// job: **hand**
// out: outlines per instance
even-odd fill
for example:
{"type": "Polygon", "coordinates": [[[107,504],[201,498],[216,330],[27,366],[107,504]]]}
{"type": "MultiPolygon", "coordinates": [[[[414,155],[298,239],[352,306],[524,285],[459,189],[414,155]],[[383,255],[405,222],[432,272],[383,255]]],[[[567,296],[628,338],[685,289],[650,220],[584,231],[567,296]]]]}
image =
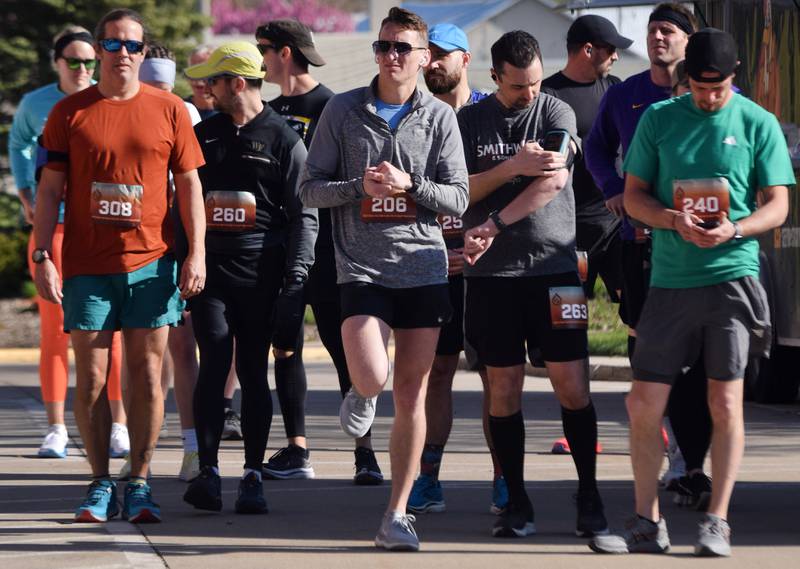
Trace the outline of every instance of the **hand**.
{"type": "Polygon", "coordinates": [[[201,293],[204,288],[206,280],[206,270],[204,258],[204,253],[200,253],[190,252],[186,259],[183,263],[178,287],[181,292],[181,298],[185,300],[201,293]]]}
{"type": "MultiPolygon", "coordinates": [[[[716,227],[711,229],[705,229],[697,225],[693,225],[692,230],[686,232],[688,236],[683,238],[701,248],[711,248],[731,240],[735,234],[735,229],[732,222],[728,220],[727,216],[723,211],[723,217],[720,224],[716,227]]],[[[692,223],[699,223],[701,220],[695,216],[691,216],[697,220],[692,223]]],[[[686,213],[680,217],[688,217],[686,213]]],[[[676,226],[678,221],[676,218],[676,226]]]]}
{"type": "Polygon", "coordinates": [[[448,276],[455,276],[463,273],[464,263],[463,248],[456,249],[447,249],[448,265],[448,276]]]}
{"type": "Polygon", "coordinates": [[[617,195],[612,197],[605,201],[605,205],[608,210],[617,217],[621,218],[626,215],[623,202],[625,194],[621,193],[617,195]]]}
{"type": "Polygon", "coordinates": [[[23,212],[25,223],[29,225],[33,225],[34,221],[34,209],[30,203],[25,200],[21,200],[23,208],[23,212]]]}
{"type": "Polygon", "coordinates": [[[363,181],[363,187],[366,194],[372,197],[381,198],[385,198],[404,193],[403,191],[395,188],[391,184],[387,182],[385,174],[378,172],[376,167],[370,167],[365,170],[363,181]]]}
{"type": "Polygon", "coordinates": [[[492,245],[494,238],[499,232],[497,228],[491,220],[488,220],[481,225],[471,228],[465,234],[464,239],[465,243],[463,253],[465,259],[468,264],[474,265],[477,261],[488,249],[492,245]]]}
{"type": "Polygon", "coordinates": [[[34,279],[38,294],[43,299],[56,304],[61,304],[63,299],[62,284],[55,266],[50,259],[46,259],[41,263],[35,264],[34,279]]]}
{"type": "Polygon", "coordinates": [[[527,142],[521,146],[518,152],[512,159],[514,163],[517,175],[532,177],[536,177],[540,176],[549,177],[555,175],[557,170],[562,169],[566,167],[566,159],[561,153],[543,150],[539,144],[535,142],[527,142]]]}
{"type": "Polygon", "coordinates": [[[297,340],[304,323],[305,302],[303,291],[304,283],[288,282],[284,287],[276,301],[274,316],[274,327],[272,339],[273,352],[276,357],[289,357],[293,354],[297,344],[297,340]]]}
{"type": "Polygon", "coordinates": [[[389,162],[383,161],[373,170],[376,172],[383,175],[384,182],[392,186],[395,190],[406,191],[412,187],[412,181],[409,174],[400,170],[389,162]]]}

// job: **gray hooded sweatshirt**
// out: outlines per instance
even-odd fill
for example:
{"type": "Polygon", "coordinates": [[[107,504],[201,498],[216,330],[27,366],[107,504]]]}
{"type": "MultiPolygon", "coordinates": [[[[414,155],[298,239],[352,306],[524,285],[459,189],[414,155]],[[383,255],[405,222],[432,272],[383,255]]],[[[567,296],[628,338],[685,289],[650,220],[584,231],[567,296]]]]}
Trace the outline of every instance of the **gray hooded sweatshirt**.
{"type": "Polygon", "coordinates": [[[337,95],[330,99],[321,117],[309,152],[300,186],[300,197],[306,207],[331,208],[338,283],[365,282],[389,288],[410,288],[447,283],[447,261],[446,250],[437,214],[461,216],[468,204],[468,176],[460,134],[455,114],[450,106],[417,89],[411,97],[411,108],[394,131],[376,112],[376,77],[369,86],[337,95]],[[362,189],[365,168],[378,165],[386,160],[402,171],[420,176],[422,180],[416,191],[405,196],[417,206],[414,219],[366,221],[362,214],[362,202],[374,200],[362,189]]]}

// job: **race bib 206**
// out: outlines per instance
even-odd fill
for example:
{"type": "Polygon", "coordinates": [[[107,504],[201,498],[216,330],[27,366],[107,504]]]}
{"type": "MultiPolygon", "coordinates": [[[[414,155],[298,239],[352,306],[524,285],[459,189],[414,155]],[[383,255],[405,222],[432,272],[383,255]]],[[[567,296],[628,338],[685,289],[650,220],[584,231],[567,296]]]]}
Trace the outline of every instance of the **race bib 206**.
{"type": "Polygon", "coordinates": [[[361,219],[365,222],[383,222],[412,223],[416,221],[416,217],[417,211],[415,202],[407,196],[403,195],[397,195],[383,198],[371,197],[364,198],[361,203],[361,219]]]}
{"type": "Polygon", "coordinates": [[[241,191],[211,191],[207,193],[205,200],[206,220],[208,230],[243,231],[254,227],[256,218],[256,202],[255,195],[249,192],[241,191]]]}
{"type": "Polygon", "coordinates": [[[563,287],[551,287],[549,291],[551,322],[553,329],[588,329],[588,304],[582,287],[565,286],[563,287]]]}
{"type": "Polygon", "coordinates": [[[143,186],[123,184],[92,182],[90,213],[93,222],[101,224],[108,224],[128,228],[140,226],[142,217],[142,208],[143,186]]]}

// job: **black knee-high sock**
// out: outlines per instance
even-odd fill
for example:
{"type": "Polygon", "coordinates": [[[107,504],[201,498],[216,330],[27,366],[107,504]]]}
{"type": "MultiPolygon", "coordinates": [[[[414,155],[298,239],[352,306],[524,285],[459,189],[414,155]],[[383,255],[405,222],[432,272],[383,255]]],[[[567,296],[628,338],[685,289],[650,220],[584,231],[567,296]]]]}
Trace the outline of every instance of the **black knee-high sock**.
{"type": "Polygon", "coordinates": [[[525,431],[522,413],[519,411],[513,415],[504,417],[489,416],[489,426],[496,453],[502,468],[505,479],[507,483],[511,502],[519,506],[530,502],[524,487],[524,459],[525,431]]]}
{"type": "Polygon", "coordinates": [[[577,410],[570,410],[562,407],[561,414],[564,433],[570,447],[572,457],[576,467],[579,481],[579,492],[587,492],[596,490],[596,455],[597,433],[597,416],[592,402],[587,407],[577,410]]]}
{"type": "Polygon", "coordinates": [[[707,380],[704,366],[701,359],[688,371],[684,374],[679,375],[671,392],[668,404],[668,412],[673,432],[686,464],[687,472],[703,468],[704,460],[710,446],[712,430],[712,424],[707,402],[707,380]]]}
{"type": "Polygon", "coordinates": [[[630,365],[632,361],[635,350],[636,341],[636,337],[629,335],[627,339],[627,351],[630,365]]]}
{"type": "Polygon", "coordinates": [[[287,437],[305,436],[305,408],[307,389],[307,380],[304,365],[299,352],[287,358],[275,358],[275,384],[282,413],[287,437]]]}

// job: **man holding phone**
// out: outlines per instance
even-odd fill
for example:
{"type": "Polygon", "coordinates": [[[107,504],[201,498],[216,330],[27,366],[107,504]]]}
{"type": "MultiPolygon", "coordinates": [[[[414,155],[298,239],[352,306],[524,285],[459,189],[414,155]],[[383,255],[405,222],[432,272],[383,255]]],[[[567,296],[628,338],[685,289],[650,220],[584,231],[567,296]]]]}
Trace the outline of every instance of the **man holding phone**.
{"type": "Polygon", "coordinates": [[[510,504],[492,529],[495,537],[521,537],[535,532],[533,508],[524,487],[523,469],[525,432],[521,406],[526,349],[540,348],[561,407],[565,435],[571,448],[579,477],[577,535],[589,536],[608,531],[595,476],[597,431],[596,414],[589,395],[587,333],[588,320],[586,300],[577,272],[575,245],[575,206],[571,183],[571,161],[578,149],[575,114],[567,104],[540,91],[543,69],[538,41],[523,30],[505,33],[492,47],[492,76],[498,87],[494,94],[458,113],[470,180],[470,207],[464,215],[466,267],[465,335],[487,367],[489,382],[489,423],[491,435],[509,490],[510,504]],[[488,249],[495,238],[500,245],[488,249]],[[547,149],[534,142],[542,139],[547,149]]]}

